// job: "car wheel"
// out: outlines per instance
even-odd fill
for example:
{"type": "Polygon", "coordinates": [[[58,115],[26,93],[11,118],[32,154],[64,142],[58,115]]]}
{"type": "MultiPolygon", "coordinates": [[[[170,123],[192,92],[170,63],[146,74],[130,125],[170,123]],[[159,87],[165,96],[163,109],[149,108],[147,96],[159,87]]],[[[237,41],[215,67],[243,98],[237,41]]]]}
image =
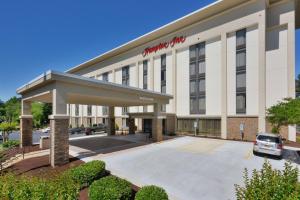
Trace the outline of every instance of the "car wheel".
{"type": "Polygon", "coordinates": [[[253,155],[257,155],[257,152],[253,150],[253,155]]]}

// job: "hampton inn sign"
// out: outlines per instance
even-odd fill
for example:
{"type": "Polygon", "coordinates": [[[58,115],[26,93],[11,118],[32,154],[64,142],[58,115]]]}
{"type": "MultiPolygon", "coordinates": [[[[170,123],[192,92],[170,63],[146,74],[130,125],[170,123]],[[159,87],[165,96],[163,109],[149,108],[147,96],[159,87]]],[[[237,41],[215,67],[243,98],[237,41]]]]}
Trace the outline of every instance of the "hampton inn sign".
{"type": "Polygon", "coordinates": [[[185,36],[181,36],[179,37],[175,37],[171,40],[167,42],[163,42],[154,46],[145,48],[142,54],[143,56],[144,57],[154,52],[155,53],[160,50],[165,49],[167,49],[170,45],[170,47],[174,47],[176,44],[183,43],[185,42],[186,38],[185,36]]]}

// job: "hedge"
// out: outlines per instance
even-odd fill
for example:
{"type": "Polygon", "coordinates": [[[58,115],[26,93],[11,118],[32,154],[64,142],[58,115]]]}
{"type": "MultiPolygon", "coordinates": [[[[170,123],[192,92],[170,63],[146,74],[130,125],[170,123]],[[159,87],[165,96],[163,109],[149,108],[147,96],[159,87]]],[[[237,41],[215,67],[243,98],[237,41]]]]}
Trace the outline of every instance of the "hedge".
{"type": "Polygon", "coordinates": [[[9,140],[7,141],[2,144],[4,148],[10,148],[14,147],[19,146],[20,142],[16,140],[9,140]]]}
{"type": "Polygon", "coordinates": [[[17,176],[13,174],[6,174],[1,176],[0,177],[0,199],[17,200],[26,200],[30,199],[39,200],[70,200],[77,199],[79,194],[79,185],[75,183],[72,179],[66,176],[58,176],[51,179],[42,179],[33,177],[21,176],[17,176]]]}
{"type": "Polygon", "coordinates": [[[137,193],[135,197],[135,200],[168,200],[168,196],[164,189],[157,186],[151,185],[149,186],[145,186],[140,189],[137,193]]]}
{"type": "Polygon", "coordinates": [[[261,170],[253,170],[252,175],[249,175],[247,169],[245,169],[244,174],[244,182],[243,186],[235,185],[236,191],[236,200],[260,199],[281,200],[285,200],[300,199],[300,186],[298,180],[298,168],[291,165],[291,163],[286,162],[283,170],[272,169],[271,164],[267,161],[265,161],[261,170]]]}
{"type": "Polygon", "coordinates": [[[101,180],[94,181],[91,185],[89,189],[89,199],[92,200],[130,200],[132,195],[131,184],[127,181],[114,176],[108,176],[106,177],[99,179],[101,180]]]}
{"type": "Polygon", "coordinates": [[[91,161],[83,164],[77,167],[71,169],[66,172],[75,182],[79,183],[81,187],[84,187],[90,185],[93,181],[98,179],[104,176],[105,174],[105,164],[103,161],[95,160],[96,161],[91,161]]]}

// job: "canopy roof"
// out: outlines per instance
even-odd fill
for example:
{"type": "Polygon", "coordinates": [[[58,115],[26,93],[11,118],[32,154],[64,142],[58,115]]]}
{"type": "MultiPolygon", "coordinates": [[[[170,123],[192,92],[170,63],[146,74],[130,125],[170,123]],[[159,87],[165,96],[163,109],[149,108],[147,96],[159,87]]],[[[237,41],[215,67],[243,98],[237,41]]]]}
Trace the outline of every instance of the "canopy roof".
{"type": "Polygon", "coordinates": [[[53,90],[59,91],[60,94],[64,94],[66,97],[66,103],[73,104],[105,105],[108,106],[131,106],[150,105],[155,103],[168,104],[173,97],[170,95],[143,89],[103,81],[71,74],[53,71],[48,71],[16,90],[18,94],[22,95],[22,99],[30,101],[51,102],[53,101],[53,90]]]}

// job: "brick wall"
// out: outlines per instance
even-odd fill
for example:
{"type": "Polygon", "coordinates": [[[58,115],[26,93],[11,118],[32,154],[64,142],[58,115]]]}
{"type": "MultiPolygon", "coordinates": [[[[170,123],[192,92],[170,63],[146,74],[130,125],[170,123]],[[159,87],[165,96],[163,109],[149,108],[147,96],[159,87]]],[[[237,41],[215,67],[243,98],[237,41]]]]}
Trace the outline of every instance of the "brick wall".
{"type": "Polygon", "coordinates": [[[241,139],[240,128],[240,124],[243,123],[244,123],[244,140],[253,141],[254,141],[258,132],[258,118],[256,117],[228,117],[227,120],[227,139],[236,139],[240,140],[241,139]]]}

